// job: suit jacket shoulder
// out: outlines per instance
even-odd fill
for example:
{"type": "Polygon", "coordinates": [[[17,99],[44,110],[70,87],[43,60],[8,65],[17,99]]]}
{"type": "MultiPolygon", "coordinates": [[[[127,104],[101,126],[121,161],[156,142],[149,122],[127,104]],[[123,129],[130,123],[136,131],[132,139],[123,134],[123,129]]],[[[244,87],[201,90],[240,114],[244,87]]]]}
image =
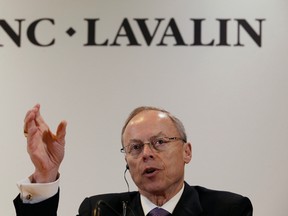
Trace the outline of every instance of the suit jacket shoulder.
{"type": "Polygon", "coordinates": [[[195,186],[194,188],[197,192],[199,197],[199,201],[203,210],[203,214],[205,215],[222,216],[226,215],[229,216],[252,216],[253,212],[253,208],[251,202],[248,198],[238,194],[230,192],[224,191],[213,190],[209,189],[199,186],[195,186]]]}

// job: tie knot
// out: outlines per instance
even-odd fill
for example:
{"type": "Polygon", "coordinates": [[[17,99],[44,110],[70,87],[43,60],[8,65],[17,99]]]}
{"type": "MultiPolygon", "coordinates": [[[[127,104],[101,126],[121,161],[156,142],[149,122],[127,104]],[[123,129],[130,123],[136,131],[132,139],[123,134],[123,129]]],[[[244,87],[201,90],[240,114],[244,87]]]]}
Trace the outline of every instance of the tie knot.
{"type": "Polygon", "coordinates": [[[152,209],[147,215],[148,216],[171,216],[171,214],[167,211],[161,208],[155,207],[157,208],[152,209]]]}

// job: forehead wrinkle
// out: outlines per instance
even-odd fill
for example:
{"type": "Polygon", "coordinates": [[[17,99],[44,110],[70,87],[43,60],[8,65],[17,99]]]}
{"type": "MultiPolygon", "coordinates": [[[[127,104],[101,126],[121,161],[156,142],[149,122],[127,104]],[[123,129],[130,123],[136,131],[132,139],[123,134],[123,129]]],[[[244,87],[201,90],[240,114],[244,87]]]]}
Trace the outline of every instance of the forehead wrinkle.
{"type": "Polygon", "coordinates": [[[147,111],[144,111],[139,113],[132,118],[127,124],[123,133],[123,137],[122,144],[124,144],[125,143],[125,137],[129,139],[126,142],[136,141],[140,141],[136,138],[140,137],[143,139],[149,138],[147,137],[150,136],[149,139],[151,139],[151,135],[155,136],[154,137],[162,135],[167,136],[167,132],[169,132],[174,133],[174,129],[176,129],[178,134],[178,132],[179,132],[175,126],[175,125],[172,120],[167,113],[151,110],[147,111]],[[166,131],[166,127],[165,129],[166,133],[163,133],[163,129],[161,125],[165,126],[165,125],[170,127],[169,131],[166,131]],[[152,132],[152,128],[156,129],[153,133],[147,133],[145,136],[144,134],[148,131],[152,132]],[[158,129],[160,132],[157,131],[158,127],[158,129]],[[153,134],[158,133],[155,135],[153,134]],[[130,137],[131,139],[128,138],[130,137]]]}
{"type": "MultiPolygon", "coordinates": [[[[156,137],[165,136],[167,135],[161,131],[160,132],[155,135],[154,135],[148,138],[150,139],[147,140],[150,140],[156,137]]],[[[132,138],[128,141],[131,142],[140,142],[138,141],[143,142],[141,139],[134,138],[132,138]]]]}

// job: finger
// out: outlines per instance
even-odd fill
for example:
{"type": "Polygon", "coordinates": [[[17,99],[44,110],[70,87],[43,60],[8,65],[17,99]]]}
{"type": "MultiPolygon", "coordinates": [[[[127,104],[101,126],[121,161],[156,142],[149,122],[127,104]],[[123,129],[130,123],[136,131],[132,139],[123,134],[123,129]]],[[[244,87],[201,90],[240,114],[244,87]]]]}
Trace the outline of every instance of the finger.
{"type": "Polygon", "coordinates": [[[28,111],[26,114],[25,119],[24,117],[24,122],[25,120],[29,115],[31,112],[36,112],[40,107],[39,103],[38,105],[37,103],[34,107],[29,110],[28,111]]]}
{"type": "Polygon", "coordinates": [[[48,131],[44,131],[42,137],[42,141],[48,145],[50,145],[54,143],[56,141],[57,141],[56,137],[49,129],[48,131]]]}
{"type": "Polygon", "coordinates": [[[65,145],[66,126],[67,125],[66,121],[62,121],[58,126],[56,135],[55,135],[49,130],[43,132],[43,137],[42,139],[45,143],[50,144],[54,143],[55,141],[63,146],[65,145]]]}
{"type": "Polygon", "coordinates": [[[28,119],[29,117],[31,112],[33,111],[31,110],[29,110],[26,114],[24,120],[24,124],[28,119]]]}
{"type": "Polygon", "coordinates": [[[40,105],[38,104],[34,107],[36,108],[35,111],[35,122],[36,126],[38,126],[40,130],[40,131],[45,132],[43,131],[48,131],[49,129],[49,127],[44,120],[40,113],[40,105]]]}
{"type": "Polygon", "coordinates": [[[60,144],[65,145],[65,141],[66,131],[67,123],[66,121],[62,121],[58,126],[56,134],[57,139],[60,144]]]}
{"type": "Polygon", "coordinates": [[[29,135],[29,133],[30,135],[33,129],[33,131],[36,130],[35,117],[35,111],[31,110],[27,116],[26,116],[24,124],[24,129],[23,127],[25,137],[28,137],[29,135]]]}
{"type": "Polygon", "coordinates": [[[31,122],[32,117],[31,113],[35,110],[34,106],[32,109],[28,110],[25,116],[24,121],[24,132],[28,132],[27,124],[30,120],[31,122]]]}
{"type": "Polygon", "coordinates": [[[24,131],[28,132],[28,128],[27,123],[33,120],[35,120],[36,113],[39,109],[40,105],[38,104],[36,104],[32,109],[28,110],[28,111],[25,116],[24,121],[24,131]]]}

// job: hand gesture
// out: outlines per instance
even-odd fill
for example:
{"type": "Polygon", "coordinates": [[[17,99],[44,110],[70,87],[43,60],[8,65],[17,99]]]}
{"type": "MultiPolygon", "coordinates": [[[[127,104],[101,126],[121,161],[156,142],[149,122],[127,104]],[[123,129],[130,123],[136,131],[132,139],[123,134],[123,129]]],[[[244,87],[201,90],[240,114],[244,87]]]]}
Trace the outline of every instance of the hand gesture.
{"type": "Polygon", "coordinates": [[[64,157],[65,140],[66,130],[67,125],[66,121],[62,121],[58,126],[56,134],[52,133],[42,117],[40,113],[40,105],[36,104],[32,109],[27,112],[24,122],[24,133],[27,139],[27,150],[33,163],[35,167],[35,171],[30,177],[31,182],[43,183],[54,182],[57,178],[60,165],[64,157]]]}

